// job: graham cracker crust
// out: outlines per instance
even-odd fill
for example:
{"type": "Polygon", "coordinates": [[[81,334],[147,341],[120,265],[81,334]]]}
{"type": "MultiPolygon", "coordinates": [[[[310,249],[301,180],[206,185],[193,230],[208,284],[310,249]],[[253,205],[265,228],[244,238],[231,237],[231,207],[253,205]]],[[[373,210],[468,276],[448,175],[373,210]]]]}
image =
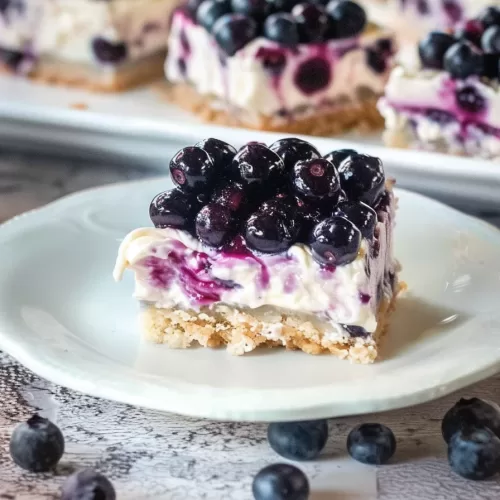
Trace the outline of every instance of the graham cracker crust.
{"type": "Polygon", "coordinates": [[[198,344],[204,347],[216,347],[225,346],[232,355],[241,355],[258,347],[273,347],[284,346],[291,350],[301,350],[309,354],[319,354],[328,353],[342,359],[361,364],[373,363],[379,354],[379,345],[388,328],[390,316],[394,309],[398,293],[405,285],[399,285],[392,298],[382,301],[378,311],[378,326],[372,337],[366,339],[347,337],[342,341],[333,342],[323,338],[323,332],[311,322],[297,315],[281,313],[277,311],[270,312],[268,317],[256,316],[249,310],[244,310],[224,305],[219,305],[212,309],[204,308],[200,311],[191,311],[157,308],[148,305],[141,313],[141,326],[147,340],[160,344],[165,344],[171,348],[187,348],[194,344],[198,344]],[[267,332],[267,337],[260,333],[267,332]]]}
{"type": "MultiPolygon", "coordinates": [[[[98,68],[87,65],[58,60],[40,59],[36,64],[34,68],[27,76],[32,80],[48,84],[76,87],[98,92],[119,92],[155,81],[163,77],[163,67],[166,51],[161,51],[157,53],[136,61],[124,64],[116,68],[98,68]]],[[[0,71],[13,74],[12,70],[4,65],[0,65],[0,71]]]]}
{"type": "Polygon", "coordinates": [[[221,103],[211,96],[199,94],[190,84],[164,84],[159,87],[159,91],[171,102],[197,115],[204,121],[220,125],[242,127],[251,129],[307,135],[326,136],[337,135],[354,130],[365,133],[381,129],[385,123],[376,106],[379,96],[370,96],[356,103],[347,103],[333,109],[287,120],[283,118],[261,115],[246,118],[244,114],[221,108],[221,103]]]}

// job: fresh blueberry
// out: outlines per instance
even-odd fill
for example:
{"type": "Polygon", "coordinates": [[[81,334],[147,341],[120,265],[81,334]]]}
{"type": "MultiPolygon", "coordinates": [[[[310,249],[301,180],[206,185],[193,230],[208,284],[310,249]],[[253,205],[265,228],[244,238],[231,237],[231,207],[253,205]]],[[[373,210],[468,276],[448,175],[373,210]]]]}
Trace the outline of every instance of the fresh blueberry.
{"type": "Polygon", "coordinates": [[[484,9],[481,13],[478,18],[481,23],[484,27],[484,28],[488,28],[492,26],[496,26],[500,25],[500,8],[495,6],[491,6],[484,9]]]}
{"type": "Polygon", "coordinates": [[[232,56],[257,36],[258,27],[256,22],[252,19],[242,14],[226,14],[217,20],[213,28],[213,34],[218,44],[221,48],[228,56],[232,56]]]}
{"type": "Polygon", "coordinates": [[[116,495],[115,490],[111,482],[103,475],[91,469],[85,469],[70,475],[63,485],[61,495],[61,500],[116,500],[116,495]]]}
{"type": "Polygon", "coordinates": [[[358,228],[356,228],[352,222],[342,217],[335,216],[327,219],[321,222],[315,226],[312,232],[311,241],[310,245],[314,259],[319,263],[325,265],[333,265],[338,266],[348,264],[356,259],[361,243],[361,234],[358,228]]]}
{"type": "Polygon", "coordinates": [[[314,202],[306,201],[298,197],[296,199],[296,213],[300,220],[300,229],[299,240],[305,243],[309,243],[310,237],[312,230],[324,217],[323,212],[320,206],[314,202]]]}
{"type": "Polygon", "coordinates": [[[352,222],[360,231],[363,237],[370,239],[373,237],[377,221],[377,214],[374,209],[362,202],[343,201],[337,205],[333,213],[334,216],[341,216],[346,218],[352,222]]]}
{"type": "Polygon", "coordinates": [[[291,173],[291,180],[293,188],[298,195],[310,199],[316,200],[333,199],[338,193],[340,189],[340,183],[338,174],[333,164],[324,158],[318,158],[310,160],[300,161],[296,163],[291,173]]]}
{"type": "Polygon", "coordinates": [[[295,47],[299,42],[299,32],[297,23],[295,19],[291,14],[283,13],[277,13],[269,16],[266,20],[264,26],[264,35],[269,39],[287,47],[295,47]]]}
{"type": "Polygon", "coordinates": [[[469,85],[456,91],[456,97],[457,105],[462,109],[470,113],[478,113],[482,111],[486,108],[486,100],[478,91],[473,85],[469,85]]]}
{"type": "Polygon", "coordinates": [[[292,10],[292,15],[297,21],[300,40],[303,43],[319,42],[324,40],[329,27],[329,19],[324,8],[320,5],[309,3],[299,3],[292,10]]]}
{"type": "Polygon", "coordinates": [[[194,19],[196,16],[197,11],[199,7],[204,0],[188,0],[186,5],[189,13],[194,19]]]}
{"type": "Polygon", "coordinates": [[[96,37],[92,42],[92,49],[96,58],[102,63],[106,63],[117,64],[123,61],[127,58],[127,47],[124,43],[120,42],[114,43],[106,40],[100,37],[96,37]]]}
{"type": "Polygon", "coordinates": [[[207,138],[195,144],[195,146],[205,150],[211,157],[215,165],[215,169],[219,172],[227,171],[231,162],[236,154],[236,149],[231,145],[221,140],[213,138],[207,138]]]}
{"type": "Polygon", "coordinates": [[[253,18],[258,21],[263,21],[271,13],[272,9],[272,4],[267,0],[231,0],[231,4],[233,12],[245,15],[253,18]]]}
{"type": "Polygon", "coordinates": [[[338,169],[339,176],[342,189],[346,192],[348,199],[352,201],[361,201],[371,206],[373,206],[383,191],[385,186],[385,176],[381,160],[378,158],[361,154],[355,154],[341,164],[338,169]]]}
{"type": "Polygon", "coordinates": [[[421,62],[424,68],[439,69],[443,69],[444,65],[444,56],[447,51],[456,41],[451,35],[440,32],[431,32],[418,44],[418,49],[421,62]]]}
{"type": "Polygon", "coordinates": [[[213,247],[219,247],[228,242],[233,233],[234,223],[231,210],[226,206],[214,203],[211,203],[204,206],[197,215],[195,227],[198,238],[207,245],[213,247]]]}
{"type": "Polygon", "coordinates": [[[330,83],[332,76],[332,72],[331,63],[322,56],[315,56],[302,62],[297,69],[294,76],[294,83],[304,95],[311,95],[325,89],[330,83]]]}
{"type": "Polygon", "coordinates": [[[453,435],[460,430],[475,429],[487,427],[500,438],[500,410],[497,406],[478,398],[473,398],[469,399],[461,398],[445,415],[442,421],[441,429],[444,440],[448,443],[453,435]]]}
{"type": "Polygon", "coordinates": [[[300,228],[298,221],[285,215],[277,210],[263,211],[261,210],[251,215],[246,222],[245,231],[245,239],[248,246],[256,251],[264,253],[280,253],[288,250],[297,239],[299,234],[300,228]]]}
{"type": "Polygon", "coordinates": [[[490,26],[484,33],[481,40],[481,45],[483,49],[486,53],[500,53],[500,26],[490,26]]]}
{"type": "Polygon", "coordinates": [[[453,78],[464,79],[472,75],[479,75],[483,72],[484,60],[482,53],[471,43],[467,41],[462,41],[454,44],[446,51],[444,58],[444,68],[453,78]]]}
{"type": "Polygon", "coordinates": [[[196,14],[196,19],[199,24],[204,27],[207,31],[211,32],[217,20],[226,14],[231,13],[231,4],[230,0],[204,0],[199,7],[196,14]]]}
{"type": "Polygon", "coordinates": [[[271,447],[274,451],[285,458],[292,460],[313,460],[318,456],[326,444],[328,436],[328,425],[326,420],[313,420],[311,421],[276,423],[271,423],[268,428],[268,440],[271,447]]]}
{"type": "Polygon", "coordinates": [[[262,203],[259,207],[260,212],[268,213],[277,212],[285,217],[292,218],[296,215],[298,208],[293,198],[289,196],[279,196],[269,199],[262,203]]]}
{"type": "Polygon", "coordinates": [[[239,212],[246,204],[246,195],[242,185],[238,183],[227,183],[216,189],[211,200],[217,204],[227,207],[232,212],[239,212]]]}
{"type": "Polygon", "coordinates": [[[192,221],[198,205],[197,200],[177,189],[173,189],[159,194],[153,199],[150,205],[149,212],[150,217],[155,227],[160,228],[172,227],[178,229],[187,229],[192,225],[192,221]]]}
{"type": "Polygon", "coordinates": [[[214,163],[208,153],[199,147],[194,146],[190,146],[182,149],[174,156],[170,162],[169,168],[173,182],[181,189],[186,192],[201,192],[207,190],[213,182],[216,169],[214,163]]]}
{"type": "Polygon", "coordinates": [[[453,434],[449,443],[448,450],[448,460],[452,470],[464,478],[474,480],[481,480],[486,479],[500,472],[500,440],[490,429],[486,428],[461,430],[453,434]]]}
{"type": "Polygon", "coordinates": [[[342,149],[338,150],[334,150],[323,157],[329,161],[338,169],[343,162],[352,156],[358,154],[356,150],[350,149],[342,149]]]}
{"type": "Polygon", "coordinates": [[[287,172],[291,172],[297,162],[321,157],[319,151],[309,143],[303,140],[296,138],[284,138],[286,139],[281,139],[273,143],[270,147],[270,149],[279,155],[283,161],[287,172]]]}
{"type": "Polygon", "coordinates": [[[361,33],[365,28],[367,21],[367,17],[363,8],[356,3],[348,0],[337,1],[339,0],[333,0],[328,3],[326,9],[335,24],[335,34],[337,38],[348,38],[353,37],[361,33]]]}
{"type": "Polygon", "coordinates": [[[459,25],[455,30],[454,35],[455,39],[459,40],[468,41],[472,43],[477,47],[481,47],[481,39],[484,31],[484,27],[480,21],[476,20],[469,20],[459,25]]]}
{"type": "Polygon", "coordinates": [[[347,449],[352,458],[360,462],[367,464],[378,465],[384,464],[394,455],[396,448],[396,440],[392,430],[384,425],[375,423],[367,423],[358,426],[351,430],[347,439],[347,449]]]}
{"type": "Polygon", "coordinates": [[[298,4],[300,0],[269,0],[272,5],[272,8],[273,12],[291,12],[294,6],[298,4]]]}
{"type": "Polygon", "coordinates": [[[489,78],[496,79],[499,77],[500,71],[500,52],[495,53],[485,53],[483,56],[483,61],[484,63],[482,76],[489,78]]]}
{"type": "Polygon", "coordinates": [[[253,495],[255,500],[308,500],[310,489],[308,480],[304,473],[299,469],[292,465],[286,464],[273,464],[262,469],[255,477],[253,481],[252,488],[253,495]]]}
{"type": "Polygon", "coordinates": [[[249,143],[238,151],[232,162],[232,174],[237,180],[242,182],[244,186],[248,186],[251,190],[262,189],[267,190],[271,187],[276,187],[283,183],[285,167],[283,162],[279,156],[273,151],[264,145],[259,143],[249,143]]]}
{"type": "Polygon", "coordinates": [[[63,436],[59,428],[53,423],[47,419],[43,418],[36,414],[30,418],[27,422],[19,424],[13,431],[10,442],[10,453],[13,460],[19,467],[32,472],[45,472],[54,468],[60,460],[64,452],[65,445],[63,436]]]}

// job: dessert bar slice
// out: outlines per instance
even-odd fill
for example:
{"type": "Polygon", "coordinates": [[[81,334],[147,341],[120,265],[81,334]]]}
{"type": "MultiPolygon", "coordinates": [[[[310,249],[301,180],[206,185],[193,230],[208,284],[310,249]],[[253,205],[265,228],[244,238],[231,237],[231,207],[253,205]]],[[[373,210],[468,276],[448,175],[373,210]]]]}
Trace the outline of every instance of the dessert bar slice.
{"type": "Polygon", "coordinates": [[[14,73],[26,75],[43,81],[75,85],[103,91],[117,91],[158,78],[162,73],[166,41],[171,13],[177,4],[176,0],[2,0],[0,4],[0,68],[14,73]]]}
{"type": "Polygon", "coordinates": [[[254,141],[238,150],[218,139],[208,139],[178,152],[171,162],[170,169],[175,188],[157,195],[150,205],[150,216],[155,227],[141,228],[130,233],[121,244],[114,274],[119,280],[127,267],[135,273],[135,296],[142,304],[141,319],[146,338],[176,348],[186,348],[194,343],[210,347],[225,345],[232,354],[243,354],[261,346],[268,347],[283,346],[312,354],[327,353],[361,363],[373,362],[378,355],[380,340],[386,328],[398,289],[397,271],[392,242],[395,211],[395,201],[391,182],[386,180],[380,159],[347,150],[333,151],[324,157],[309,143],[293,138],[279,140],[269,147],[254,141]]]}
{"type": "Polygon", "coordinates": [[[432,32],[423,39],[419,45],[420,65],[416,68],[401,65],[393,70],[385,92],[385,97],[380,101],[379,108],[386,121],[385,141],[390,146],[414,148],[496,159],[500,157],[500,98],[499,87],[500,41],[500,7],[490,7],[481,13],[479,17],[469,21],[452,33],[432,32]]]}
{"type": "Polygon", "coordinates": [[[166,89],[171,100],[213,122],[252,128],[318,135],[330,135],[354,128],[373,129],[382,127],[382,120],[376,108],[376,100],[382,93],[389,74],[394,47],[391,34],[367,22],[364,10],[354,2],[333,0],[324,7],[320,2],[300,3],[295,0],[280,2],[269,0],[206,0],[198,6],[193,2],[175,11],[168,46],[166,77],[173,84],[166,89]]]}

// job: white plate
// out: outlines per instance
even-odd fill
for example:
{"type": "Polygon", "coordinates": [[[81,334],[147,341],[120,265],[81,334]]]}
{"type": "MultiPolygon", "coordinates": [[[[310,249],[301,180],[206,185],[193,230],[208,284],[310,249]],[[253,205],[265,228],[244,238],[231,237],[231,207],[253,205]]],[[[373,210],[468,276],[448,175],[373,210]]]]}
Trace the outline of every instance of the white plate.
{"type": "MultiPolygon", "coordinates": [[[[2,75],[0,79],[0,144],[19,147],[25,150],[29,147],[71,154],[117,155],[147,163],[153,162],[165,165],[172,154],[182,147],[207,137],[219,137],[238,146],[251,140],[258,140],[269,143],[284,135],[280,134],[202,124],[194,117],[163,101],[155,91],[146,89],[111,95],[100,95],[76,90],[40,85],[18,78],[2,75]],[[83,110],[75,107],[88,106],[83,110]]],[[[381,157],[390,173],[396,176],[400,185],[460,204],[471,204],[476,208],[500,208],[500,164],[490,161],[387,148],[382,146],[379,137],[346,136],[335,139],[305,137],[325,152],[343,147],[351,147],[381,157]]]]}
{"type": "Polygon", "coordinates": [[[171,184],[165,179],[116,185],[76,194],[0,226],[0,347],[42,377],[85,393],[141,406],[201,417],[237,420],[279,420],[338,416],[390,409],[422,402],[445,394],[495,373],[500,367],[500,315],[498,311],[500,232],[492,227],[421,196],[401,190],[396,237],[396,252],[404,267],[402,278],[408,282],[410,292],[400,300],[387,341],[383,361],[364,367],[327,356],[314,356],[278,349],[260,350],[242,357],[232,357],[224,350],[199,349],[177,350],[141,342],[136,324],[137,305],[131,296],[133,285],[131,272],[122,283],[114,284],[111,274],[120,239],[133,228],[149,224],[147,210],[151,197],[171,184]]]}

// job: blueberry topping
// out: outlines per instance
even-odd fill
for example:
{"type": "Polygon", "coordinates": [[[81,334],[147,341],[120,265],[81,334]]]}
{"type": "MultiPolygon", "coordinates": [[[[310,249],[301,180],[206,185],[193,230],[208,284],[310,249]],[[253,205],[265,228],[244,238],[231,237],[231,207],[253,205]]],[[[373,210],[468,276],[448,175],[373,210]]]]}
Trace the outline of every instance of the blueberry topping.
{"type": "Polygon", "coordinates": [[[484,61],[481,52],[471,43],[467,41],[462,41],[454,44],[448,49],[444,57],[444,68],[453,78],[464,79],[472,75],[480,75],[483,70],[484,61]]]}
{"type": "Polygon", "coordinates": [[[293,47],[299,43],[299,32],[297,23],[295,19],[291,14],[283,13],[278,13],[270,16],[266,19],[264,26],[264,34],[267,38],[284,46],[293,47]]]}
{"type": "Polygon", "coordinates": [[[211,32],[216,21],[223,16],[231,12],[231,5],[230,0],[204,0],[199,7],[196,14],[196,19],[199,24],[204,27],[207,31],[211,32]]]}
{"type": "Polygon", "coordinates": [[[214,203],[210,203],[201,209],[196,218],[196,222],[195,226],[197,235],[200,240],[207,245],[213,247],[220,247],[229,241],[233,231],[233,220],[232,213],[229,207],[214,203]]]}
{"type": "Polygon", "coordinates": [[[221,140],[213,138],[207,138],[195,144],[195,146],[205,150],[211,157],[215,165],[215,169],[220,172],[227,171],[232,160],[236,154],[236,149],[231,145],[221,140]]]}
{"type": "Polygon", "coordinates": [[[231,0],[231,4],[233,12],[245,15],[253,18],[258,21],[263,21],[271,12],[272,8],[272,4],[267,0],[231,0]]]}
{"type": "Polygon", "coordinates": [[[196,14],[199,7],[204,0],[188,0],[187,3],[187,9],[189,13],[190,13],[192,17],[196,17],[196,14]]]}
{"type": "Polygon", "coordinates": [[[490,26],[484,33],[481,40],[481,45],[483,49],[486,53],[500,53],[500,26],[490,26]]]}
{"type": "Polygon", "coordinates": [[[431,32],[420,42],[418,48],[419,54],[423,67],[434,69],[443,69],[444,61],[444,56],[447,51],[456,41],[451,35],[439,32],[431,32]]]}
{"type": "Polygon", "coordinates": [[[272,7],[273,12],[291,12],[294,6],[298,4],[300,0],[269,0],[272,5],[273,9],[272,7]]]}
{"type": "Polygon", "coordinates": [[[373,237],[377,221],[377,214],[374,209],[362,202],[343,201],[337,205],[332,215],[345,217],[353,223],[360,231],[363,237],[369,239],[373,237]]]}
{"type": "Polygon", "coordinates": [[[14,70],[16,70],[24,58],[24,54],[22,52],[3,48],[0,48],[0,61],[8,67],[14,70]]]}
{"type": "Polygon", "coordinates": [[[299,34],[301,42],[304,43],[319,42],[324,40],[329,26],[329,19],[324,8],[320,5],[309,3],[301,3],[292,8],[292,16],[297,20],[299,34]]]}
{"type": "Polygon", "coordinates": [[[375,423],[367,423],[355,427],[349,434],[347,440],[347,449],[352,458],[358,461],[366,464],[377,465],[385,464],[393,455],[396,449],[396,440],[392,430],[384,425],[375,423]]]}
{"type": "Polygon", "coordinates": [[[279,253],[288,250],[293,243],[297,240],[300,228],[296,220],[291,219],[279,211],[274,210],[268,211],[260,211],[253,214],[248,218],[245,228],[245,239],[247,244],[250,248],[263,253],[279,253]]]}
{"type": "Polygon", "coordinates": [[[337,0],[333,0],[328,3],[326,9],[335,24],[335,34],[337,38],[348,38],[353,37],[361,33],[366,26],[367,18],[366,14],[363,8],[356,3],[348,0],[339,1],[337,0]]]}
{"type": "Polygon", "coordinates": [[[300,229],[299,240],[305,243],[309,243],[310,237],[312,230],[324,217],[320,206],[312,202],[304,200],[300,198],[296,198],[296,207],[297,209],[296,213],[299,218],[300,216],[300,229]]]}
{"type": "Polygon", "coordinates": [[[500,70],[500,51],[495,53],[487,53],[483,54],[483,61],[484,65],[483,70],[483,76],[490,78],[498,78],[500,70]]]}
{"type": "Polygon", "coordinates": [[[476,20],[470,20],[457,27],[454,34],[455,39],[460,40],[469,41],[479,48],[481,45],[481,38],[483,34],[484,30],[482,23],[476,20]]]}
{"type": "Polygon", "coordinates": [[[380,74],[384,73],[388,67],[388,61],[385,55],[380,52],[374,48],[370,47],[366,49],[366,63],[375,73],[380,74]]]}
{"type": "Polygon", "coordinates": [[[179,229],[188,229],[192,224],[192,220],[197,208],[197,201],[178,189],[174,189],[159,194],[153,199],[150,205],[149,212],[151,220],[156,228],[164,228],[169,227],[179,229]]]}
{"type": "Polygon", "coordinates": [[[306,95],[310,95],[320,91],[326,88],[330,82],[331,78],[331,66],[325,58],[317,56],[307,60],[300,64],[294,76],[294,81],[297,87],[306,95]]]}
{"type": "Polygon", "coordinates": [[[260,47],[257,52],[255,58],[260,60],[263,67],[266,71],[272,75],[280,75],[283,71],[286,65],[287,60],[285,52],[282,48],[264,47],[260,47]]]}
{"type": "Polygon", "coordinates": [[[464,478],[474,480],[481,480],[486,479],[494,475],[500,471],[500,440],[489,428],[483,428],[479,429],[473,429],[461,430],[454,434],[449,442],[448,453],[448,460],[452,470],[464,478]]]}
{"type": "Polygon", "coordinates": [[[246,205],[246,197],[244,189],[242,185],[237,183],[228,183],[217,189],[212,197],[212,201],[217,204],[227,207],[232,212],[238,212],[246,205]]]}
{"type": "Polygon", "coordinates": [[[478,18],[481,23],[484,27],[484,28],[488,28],[492,26],[496,26],[500,25],[500,8],[493,6],[491,6],[484,9],[481,13],[478,18]]]}
{"type": "Polygon", "coordinates": [[[213,34],[217,42],[221,48],[228,56],[232,56],[239,50],[256,37],[258,29],[257,24],[253,19],[241,14],[227,14],[218,19],[213,28],[213,34]]]}
{"type": "Polygon", "coordinates": [[[123,43],[119,42],[115,43],[110,42],[100,37],[96,37],[92,42],[92,48],[95,56],[100,62],[104,63],[108,63],[117,64],[121,62],[127,58],[127,46],[123,43]]]}
{"type": "Polygon", "coordinates": [[[284,163],[286,172],[290,172],[298,161],[307,160],[321,157],[319,151],[309,143],[297,138],[284,138],[286,139],[281,139],[273,143],[269,148],[280,156],[284,163]]]}
{"type": "Polygon", "coordinates": [[[326,420],[313,420],[309,421],[278,423],[271,423],[268,428],[268,440],[271,447],[274,451],[285,458],[292,460],[312,460],[319,456],[327,441],[328,435],[328,425],[326,420]]]}
{"type": "Polygon", "coordinates": [[[91,469],[86,469],[70,475],[63,485],[61,495],[61,500],[116,500],[116,494],[112,483],[103,475],[91,469]]]}
{"type": "Polygon", "coordinates": [[[255,500],[308,500],[310,490],[308,479],[302,471],[293,465],[285,464],[273,464],[262,469],[255,477],[253,481],[252,488],[253,495],[255,500]]]}
{"type": "Polygon", "coordinates": [[[356,338],[365,338],[370,334],[364,328],[359,326],[353,325],[341,325],[351,337],[356,338]]]}
{"type": "Polygon", "coordinates": [[[464,16],[463,10],[461,6],[456,0],[442,0],[442,5],[443,9],[452,25],[456,25],[464,16]]]}
{"type": "Polygon", "coordinates": [[[352,156],[341,164],[338,169],[342,189],[346,192],[348,199],[354,201],[361,201],[371,206],[373,206],[383,191],[385,186],[385,175],[383,169],[381,159],[367,155],[357,154],[352,156]]]}
{"type": "Polygon", "coordinates": [[[441,429],[444,440],[448,443],[453,435],[460,430],[467,430],[483,428],[488,428],[500,438],[500,410],[496,407],[485,401],[478,398],[474,398],[468,399],[462,398],[446,413],[442,421],[441,429]]]}
{"type": "Polygon", "coordinates": [[[340,189],[340,183],[338,174],[333,164],[323,158],[318,158],[310,160],[300,161],[296,163],[291,173],[291,177],[292,185],[297,194],[306,198],[321,200],[328,198],[333,199],[340,189]]]}
{"type": "Polygon", "coordinates": [[[429,14],[430,11],[428,2],[426,1],[428,0],[417,0],[416,4],[417,10],[419,14],[424,16],[429,14]]]}
{"type": "Polygon", "coordinates": [[[295,217],[298,208],[295,203],[294,199],[288,196],[278,197],[272,198],[262,203],[259,208],[259,212],[268,213],[277,212],[281,215],[285,217],[291,218],[295,217]]]}
{"type": "Polygon", "coordinates": [[[343,162],[352,156],[358,154],[356,150],[350,149],[341,149],[332,151],[323,157],[329,161],[338,169],[343,162]]]}
{"type": "Polygon", "coordinates": [[[470,113],[478,113],[482,111],[486,108],[486,102],[484,98],[478,91],[474,86],[469,85],[456,91],[456,100],[459,107],[466,111],[470,113]]]}
{"type": "Polygon", "coordinates": [[[207,190],[211,185],[214,179],[215,171],[215,165],[208,153],[199,147],[193,146],[182,148],[172,159],[169,166],[172,179],[177,186],[184,191],[189,192],[201,192],[207,190]]]}
{"type": "Polygon", "coordinates": [[[273,151],[262,144],[258,143],[249,143],[241,149],[234,158],[232,164],[232,175],[238,180],[242,182],[244,186],[248,186],[252,189],[267,188],[271,186],[277,186],[283,182],[285,166],[280,157],[273,151]]]}
{"type": "Polygon", "coordinates": [[[312,250],[313,258],[320,264],[337,266],[347,264],[355,260],[359,250],[361,242],[361,234],[358,228],[356,228],[352,222],[342,217],[335,216],[327,219],[316,225],[313,230],[310,245],[312,250]]]}
{"type": "Polygon", "coordinates": [[[57,426],[47,419],[43,418],[38,415],[34,415],[27,422],[19,424],[13,431],[10,442],[10,453],[13,460],[19,467],[32,472],[45,472],[54,468],[60,460],[64,452],[65,445],[63,436],[60,430],[57,426]]]}

